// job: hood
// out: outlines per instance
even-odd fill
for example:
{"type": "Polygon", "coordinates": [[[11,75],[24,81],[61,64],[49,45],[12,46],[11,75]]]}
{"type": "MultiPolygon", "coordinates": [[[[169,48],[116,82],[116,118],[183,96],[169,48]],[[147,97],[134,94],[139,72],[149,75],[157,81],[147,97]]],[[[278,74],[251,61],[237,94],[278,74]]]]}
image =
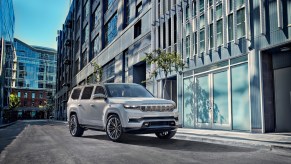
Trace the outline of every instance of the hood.
{"type": "Polygon", "coordinates": [[[176,105],[174,104],[176,103],[171,100],[167,100],[159,98],[144,98],[140,97],[136,98],[123,97],[120,97],[116,98],[108,98],[109,102],[110,103],[115,104],[119,104],[136,105],[142,105],[159,104],[171,104],[176,105]]]}

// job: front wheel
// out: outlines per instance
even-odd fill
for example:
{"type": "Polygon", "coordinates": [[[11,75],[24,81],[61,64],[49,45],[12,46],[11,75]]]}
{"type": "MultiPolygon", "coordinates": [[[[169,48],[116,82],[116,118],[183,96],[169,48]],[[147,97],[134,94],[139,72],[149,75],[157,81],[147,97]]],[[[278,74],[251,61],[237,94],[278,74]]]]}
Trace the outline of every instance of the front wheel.
{"type": "Polygon", "coordinates": [[[158,138],[161,139],[171,139],[176,133],[176,131],[163,131],[165,132],[161,132],[155,133],[158,138]]]}
{"type": "Polygon", "coordinates": [[[108,119],[106,125],[106,133],[109,139],[115,142],[120,141],[123,134],[122,125],[120,120],[118,116],[116,115],[111,115],[108,119]]]}
{"type": "Polygon", "coordinates": [[[74,115],[71,115],[70,119],[69,128],[71,135],[75,137],[79,137],[83,135],[84,131],[84,130],[80,125],[78,122],[78,120],[77,115],[73,114],[74,115]]]}

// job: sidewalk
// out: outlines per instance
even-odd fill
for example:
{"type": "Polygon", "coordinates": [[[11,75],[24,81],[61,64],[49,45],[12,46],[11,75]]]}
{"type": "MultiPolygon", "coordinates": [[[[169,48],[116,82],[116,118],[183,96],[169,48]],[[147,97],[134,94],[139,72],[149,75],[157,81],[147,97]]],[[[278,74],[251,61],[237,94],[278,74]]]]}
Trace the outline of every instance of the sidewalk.
{"type": "Polygon", "coordinates": [[[1,124],[0,122],[0,129],[3,128],[7,127],[8,126],[12,125],[18,121],[14,121],[14,122],[6,124],[1,124]]]}
{"type": "Polygon", "coordinates": [[[254,147],[271,150],[274,151],[283,151],[290,154],[291,156],[291,133],[264,133],[266,134],[258,133],[237,132],[229,131],[215,130],[211,130],[193,129],[179,128],[174,138],[178,139],[194,141],[212,143],[228,145],[241,146],[247,146],[254,147]]]}

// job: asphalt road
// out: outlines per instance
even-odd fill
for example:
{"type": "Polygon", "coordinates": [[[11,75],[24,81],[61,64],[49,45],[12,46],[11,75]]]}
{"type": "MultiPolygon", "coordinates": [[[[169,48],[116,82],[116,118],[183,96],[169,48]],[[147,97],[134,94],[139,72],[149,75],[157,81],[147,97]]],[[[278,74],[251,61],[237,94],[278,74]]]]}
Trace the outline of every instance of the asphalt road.
{"type": "Polygon", "coordinates": [[[164,163],[234,163],[287,163],[291,164],[291,155],[276,154],[270,151],[243,147],[237,147],[196,142],[172,139],[173,140],[161,140],[153,136],[130,135],[126,136],[126,140],[121,143],[115,143],[108,140],[104,132],[86,131],[83,136],[79,138],[71,137],[66,124],[59,122],[37,121],[18,121],[16,124],[0,130],[0,164],[21,163],[21,164],[46,163],[81,163],[79,164],[93,163],[97,164],[102,163],[153,163],[157,164],[164,163]]]}

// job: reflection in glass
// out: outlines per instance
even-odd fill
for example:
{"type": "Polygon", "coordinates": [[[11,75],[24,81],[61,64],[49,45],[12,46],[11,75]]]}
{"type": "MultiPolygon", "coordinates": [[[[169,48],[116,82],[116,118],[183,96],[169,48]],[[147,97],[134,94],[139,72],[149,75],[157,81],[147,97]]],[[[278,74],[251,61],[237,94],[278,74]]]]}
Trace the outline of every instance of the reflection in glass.
{"type": "Polygon", "coordinates": [[[194,81],[193,77],[189,77],[184,79],[183,96],[183,110],[184,108],[183,117],[183,123],[184,127],[193,127],[194,125],[194,85],[193,87],[194,82],[192,81],[194,81]]]}
{"type": "Polygon", "coordinates": [[[210,122],[209,111],[209,85],[208,76],[203,76],[205,77],[200,77],[196,79],[196,90],[197,108],[197,119],[198,123],[208,123],[210,122]]]}
{"type": "Polygon", "coordinates": [[[247,63],[238,66],[232,67],[231,70],[232,90],[231,88],[232,94],[232,111],[233,129],[238,130],[249,130],[250,128],[250,123],[249,102],[249,95],[248,86],[249,88],[248,81],[248,67],[247,63]]]}
{"type": "Polygon", "coordinates": [[[225,72],[218,72],[220,73],[213,74],[213,119],[214,123],[223,124],[228,124],[229,119],[228,118],[228,84],[227,71],[223,71],[225,72]]]}

